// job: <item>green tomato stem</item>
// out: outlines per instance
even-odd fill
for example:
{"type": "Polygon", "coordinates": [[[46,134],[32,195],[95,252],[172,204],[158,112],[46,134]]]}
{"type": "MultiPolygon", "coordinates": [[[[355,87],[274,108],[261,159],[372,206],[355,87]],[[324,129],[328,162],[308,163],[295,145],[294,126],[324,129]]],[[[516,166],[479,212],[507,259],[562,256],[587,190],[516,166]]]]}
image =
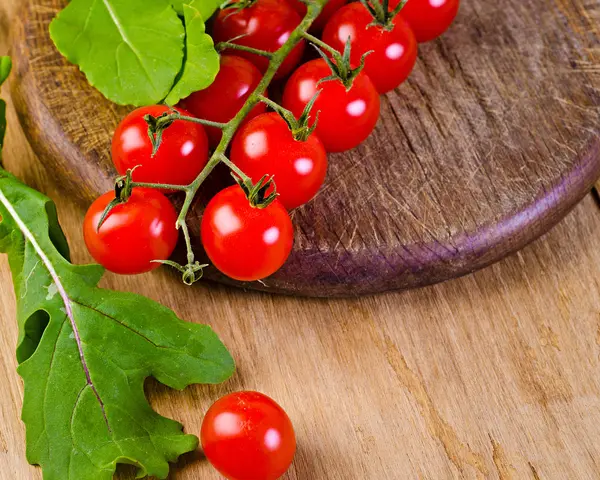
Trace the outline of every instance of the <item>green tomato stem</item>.
{"type": "MultiPolygon", "coordinates": [[[[173,120],[180,119],[222,129],[222,138],[205,167],[195,180],[189,185],[182,187],[159,185],[154,185],[154,188],[166,188],[183,191],[186,195],[176,225],[178,229],[182,229],[186,243],[188,264],[185,268],[189,270],[194,268],[195,257],[193,251],[189,231],[186,222],[187,215],[201,186],[219,163],[224,163],[246,184],[251,183],[251,179],[226,156],[226,152],[236,132],[250,112],[259,102],[263,101],[265,92],[285,59],[302,40],[307,39],[312,42],[323,42],[306,33],[324,7],[324,0],[313,0],[307,3],[307,14],[282,47],[275,52],[264,52],[235,44],[225,43],[227,47],[267,56],[270,60],[269,65],[263,77],[258,85],[248,98],[243,106],[233,119],[224,124],[183,116],[174,112],[173,120]]],[[[323,48],[331,48],[324,44],[323,48]]],[[[153,184],[144,184],[148,187],[153,184]]]]}
{"type": "Polygon", "coordinates": [[[188,187],[187,185],[183,185],[161,184],[154,183],[136,182],[131,182],[131,188],[145,188],[165,190],[171,190],[180,191],[184,192],[187,191],[188,187]]]}
{"type": "Polygon", "coordinates": [[[216,47],[219,52],[222,52],[223,50],[230,49],[242,51],[249,53],[255,54],[261,56],[271,59],[273,56],[273,52],[268,52],[264,50],[257,49],[243,45],[238,44],[231,42],[220,42],[216,47]]]}
{"type": "Polygon", "coordinates": [[[301,33],[303,37],[314,45],[318,47],[323,50],[327,51],[335,57],[342,55],[339,51],[327,44],[318,38],[305,31],[301,33]]]}
{"type": "Polygon", "coordinates": [[[177,120],[181,120],[199,124],[220,129],[224,129],[227,125],[226,123],[216,122],[188,116],[182,115],[176,112],[164,117],[164,124],[177,120]]]}
{"type": "Polygon", "coordinates": [[[221,162],[228,166],[229,169],[234,173],[245,183],[252,183],[252,179],[245,174],[241,169],[226,156],[222,154],[221,158],[221,162]]]}

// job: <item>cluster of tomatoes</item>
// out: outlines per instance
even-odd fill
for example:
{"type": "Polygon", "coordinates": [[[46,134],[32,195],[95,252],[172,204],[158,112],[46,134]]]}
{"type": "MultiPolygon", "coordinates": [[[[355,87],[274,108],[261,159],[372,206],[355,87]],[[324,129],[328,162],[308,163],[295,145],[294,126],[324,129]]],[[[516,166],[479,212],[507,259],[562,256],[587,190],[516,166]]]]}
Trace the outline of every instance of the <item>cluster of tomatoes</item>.
{"type": "MultiPolygon", "coordinates": [[[[302,40],[284,60],[274,78],[285,81],[280,112],[268,112],[265,102],[258,103],[250,112],[233,139],[229,159],[255,183],[267,175],[275,180],[278,198],[267,205],[249,203],[247,189],[234,185],[218,193],[206,207],[201,223],[201,235],[204,248],[212,263],[227,276],[241,281],[253,281],[268,277],[282,266],[292,250],[293,228],[288,212],[310,201],[317,193],[325,180],[328,153],[345,151],[356,147],[372,133],[380,114],[380,95],[397,87],[408,78],[416,62],[418,44],[438,37],[450,26],[458,12],[459,0],[408,0],[398,14],[394,15],[401,0],[373,0],[348,3],[344,0],[329,0],[307,36],[324,52],[322,57],[300,64],[305,55],[306,40],[302,40]],[[311,135],[295,133],[282,112],[286,111],[299,119],[312,101],[312,121],[318,120],[311,135]]],[[[211,86],[188,97],[177,108],[182,115],[216,122],[214,127],[177,119],[163,131],[159,150],[153,154],[153,143],[148,133],[147,116],[157,117],[173,110],[161,105],[137,109],[122,121],[113,136],[112,157],[117,171],[124,175],[133,168],[132,178],[137,184],[189,185],[207,165],[210,150],[219,144],[223,133],[217,124],[226,124],[241,110],[269,67],[269,58],[254,51],[276,52],[300,25],[308,6],[300,0],[239,0],[231,2],[216,15],[212,24],[214,43],[233,42],[247,49],[228,48],[221,55],[219,73],[211,86]]],[[[176,212],[164,193],[169,191],[135,187],[126,202],[116,203],[99,228],[105,209],[114,199],[114,192],[107,193],[94,203],[86,216],[84,234],[87,246],[96,260],[110,270],[122,274],[142,273],[154,269],[171,255],[177,242],[176,212]]]]}

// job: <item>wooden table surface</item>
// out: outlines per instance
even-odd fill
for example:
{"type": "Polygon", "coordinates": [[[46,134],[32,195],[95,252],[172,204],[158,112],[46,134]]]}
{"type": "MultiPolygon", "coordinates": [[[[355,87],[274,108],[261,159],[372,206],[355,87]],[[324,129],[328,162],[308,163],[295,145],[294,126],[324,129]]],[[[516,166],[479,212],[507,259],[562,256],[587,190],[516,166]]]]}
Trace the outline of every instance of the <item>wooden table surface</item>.
{"type": "MultiPolygon", "coordinates": [[[[152,404],[161,414],[180,420],[189,432],[198,433],[204,411],[222,394],[241,389],[255,389],[267,393],[283,405],[295,424],[299,449],[288,479],[519,479],[600,479],[600,250],[594,241],[600,237],[600,211],[591,194],[551,233],[517,255],[474,275],[430,288],[375,297],[330,301],[289,298],[245,292],[205,283],[190,289],[179,284],[175,276],[164,270],[141,277],[129,278],[106,275],[104,287],[133,291],[161,301],[189,321],[210,323],[237,359],[238,370],[232,380],[218,387],[195,387],[175,393],[151,381],[147,387],[152,404]]],[[[0,256],[0,453],[0,480],[42,479],[40,470],[26,463],[23,425],[19,419],[23,392],[21,380],[16,373],[15,346],[17,338],[14,298],[6,256],[0,256]]],[[[32,155],[11,105],[5,162],[8,169],[55,200],[77,263],[89,261],[79,229],[84,213],[48,179],[41,160],[32,155]]],[[[218,475],[198,453],[185,456],[172,471],[171,479],[218,479],[218,475]]],[[[17,0],[0,5],[0,53],[5,52],[9,17],[17,0]]],[[[119,479],[133,478],[132,470],[123,470],[119,479]]]]}

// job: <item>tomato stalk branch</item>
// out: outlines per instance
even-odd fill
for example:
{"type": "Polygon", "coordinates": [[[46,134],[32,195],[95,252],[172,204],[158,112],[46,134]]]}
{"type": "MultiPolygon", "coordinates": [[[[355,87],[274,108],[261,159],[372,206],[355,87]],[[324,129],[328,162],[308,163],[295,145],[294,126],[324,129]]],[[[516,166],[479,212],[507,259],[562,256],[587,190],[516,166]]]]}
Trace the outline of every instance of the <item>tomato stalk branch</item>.
{"type": "Polygon", "coordinates": [[[231,42],[220,42],[216,47],[217,51],[222,52],[223,50],[230,49],[242,51],[254,54],[265,57],[270,59],[273,58],[273,52],[269,52],[251,47],[231,42]]]}
{"type": "MultiPolygon", "coordinates": [[[[176,120],[183,120],[210,126],[216,127],[222,130],[222,138],[205,167],[193,182],[186,186],[171,186],[148,184],[142,184],[147,187],[169,189],[185,192],[185,199],[175,226],[183,231],[186,242],[188,265],[184,267],[172,262],[163,262],[176,268],[183,273],[185,283],[190,284],[197,280],[198,274],[203,266],[196,262],[191,243],[189,231],[186,221],[187,216],[199,189],[218,164],[225,163],[240,180],[243,186],[250,187],[252,183],[251,179],[227,158],[226,152],[236,132],[252,109],[264,99],[264,94],[271,83],[276,73],[286,58],[299,43],[304,39],[320,41],[306,33],[321,12],[324,5],[324,0],[312,0],[307,2],[307,14],[285,43],[280,49],[274,52],[264,52],[228,42],[219,45],[219,50],[223,45],[229,48],[247,51],[261,55],[269,58],[269,65],[260,82],[256,88],[250,95],[243,106],[233,119],[224,124],[184,116],[175,111],[164,115],[154,121],[160,121],[167,129],[169,124],[176,120]]],[[[247,190],[261,192],[268,189],[267,183],[273,180],[260,179],[262,181],[247,190]]],[[[275,197],[271,196],[265,199],[270,202],[275,197]]]]}
{"type": "Polygon", "coordinates": [[[284,45],[272,55],[268,68],[259,84],[233,119],[224,125],[222,138],[207,165],[199,175],[188,187],[186,191],[186,199],[180,213],[178,221],[178,226],[184,223],[190,207],[197,192],[202,184],[218,164],[226,157],[225,153],[232,140],[235,133],[246,117],[261,99],[274,77],[277,71],[285,59],[303,38],[305,34],[322,10],[323,4],[320,0],[316,0],[308,5],[307,13],[301,23],[292,33],[284,45]]]}

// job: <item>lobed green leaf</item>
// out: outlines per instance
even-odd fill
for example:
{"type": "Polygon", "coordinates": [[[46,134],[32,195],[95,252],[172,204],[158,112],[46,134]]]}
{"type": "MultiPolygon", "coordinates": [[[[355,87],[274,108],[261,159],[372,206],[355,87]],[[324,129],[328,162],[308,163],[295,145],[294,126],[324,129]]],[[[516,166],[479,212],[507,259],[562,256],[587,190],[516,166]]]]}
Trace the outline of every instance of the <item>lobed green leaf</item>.
{"type": "Polygon", "coordinates": [[[212,15],[219,7],[223,2],[223,0],[196,0],[198,1],[190,0],[172,0],[173,7],[179,15],[184,15],[184,5],[187,4],[196,3],[195,7],[196,7],[206,22],[212,15]]]}
{"type": "Polygon", "coordinates": [[[44,480],[111,480],[119,462],[138,466],[140,476],[151,475],[166,479],[170,464],[182,454],[197,449],[198,437],[184,434],[180,424],[157,414],[150,406],[144,394],[144,381],[150,375],[171,388],[182,389],[193,383],[219,383],[230,377],[234,369],[233,360],[214,332],[207,326],[183,322],[170,310],[144,297],[132,294],[101,289],[96,286],[105,271],[98,265],[77,266],[70,263],[68,244],[58,222],[55,206],[47,197],[23,184],[0,167],[0,252],[8,254],[16,296],[19,333],[17,350],[18,370],[24,381],[24,399],[22,417],[27,429],[27,457],[30,463],[42,465],[44,480]]]}
{"type": "Polygon", "coordinates": [[[219,56],[214,47],[213,39],[205,31],[204,18],[196,6],[203,4],[203,0],[195,0],[190,4],[183,5],[184,17],[186,29],[186,39],[185,60],[182,72],[173,89],[165,99],[165,104],[174,105],[196,91],[205,89],[213,83],[220,66],[219,56]]]}
{"type": "Polygon", "coordinates": [[[104,0],[99,2],[94,0],[73,0],[55,17],[50,26],[50,34],[59,51],[70,61],[78,65],[92,85],[99,89],[107,98],[119,104],[147,105],[159,102],[169,93],[183,64],[184,36],[184,27],[176,12],[167,0],[104,0]]]}
{"type": "MultiPolygon", "coordinates": [[[[3,144],[5,136],[6,130],[6,104],[4,100],[0,99],[0,164],[1,166],[3,144]]],[[[10,58],[11,57],[3,56],[0,59],[0,88],[8,77],[12,68],[12,62],[10,58]]]]}

